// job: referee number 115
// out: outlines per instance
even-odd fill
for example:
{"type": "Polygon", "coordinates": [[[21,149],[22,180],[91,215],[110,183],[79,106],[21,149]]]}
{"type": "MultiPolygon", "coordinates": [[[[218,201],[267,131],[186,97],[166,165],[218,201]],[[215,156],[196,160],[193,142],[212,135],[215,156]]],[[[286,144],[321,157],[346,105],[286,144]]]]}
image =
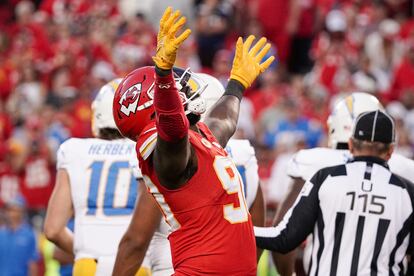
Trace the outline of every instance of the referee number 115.
{"type": "Polygon", "coordinates": [[[385,210],[385,206],[384,204],[386,200],[386,197],[372,194],[365,193],[359,194],[354,191],[353,191],[345,193],[348,197],[349,195],[351,199],[350,206],[350,210],[354,210],[356,206],[360,206],[360,202],[362,202],[362,212],[365,213],[367,212],[371,214],[375,214],[379,215],[383,214],[385,210]]]}

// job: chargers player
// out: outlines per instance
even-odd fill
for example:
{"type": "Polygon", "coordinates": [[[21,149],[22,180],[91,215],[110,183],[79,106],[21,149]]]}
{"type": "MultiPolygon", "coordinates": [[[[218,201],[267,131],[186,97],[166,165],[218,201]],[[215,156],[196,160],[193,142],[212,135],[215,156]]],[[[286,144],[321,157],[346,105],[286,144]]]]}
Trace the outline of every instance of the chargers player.
{"type": "MultiPolygon", "coordinates": [[[[282,202],[280,210],[276,216],[275,221],[277,222],[281,220],[287,210],[291,207],[301,190],[306,180],[310,179],[316,172],[325,167],[338,165],[346,163],[352,156],[348,149],[348,141],[352,134],[353,123],[359,114],[364,112],[378,110],[384,110],[378,99],[369,94],[357,92],[343,98],[337,102],[327,121],[329,136],[329,144],[330,148],[324,148],[320,147],[309,149],[300,150],[293,156],[288,165],[287,174],[294,180],[286,197],[282,202]]],[[[414,181],[414,161],[411,160],[399,154],[393,153],[388,163],[391,171],[411,181],[414,181]]],[[[290,270],[285,267],[292,264],[294,256],[290,256],[289,260],[284,259],[283,263],[280,259],[281,255],[275,254],[276,263],[283,265],[283,270],[290,270]]],[[[307,263],[309,250],[305,250],[305,270],[308,266],[307,263]]],[[[308,238],[308,243],[312,242],[308,238]]],[[[307,245],[307,248],[311,247],[307,245]]]]}
{"type": "MultiPolygon", "coordinates": [[[[232,158],[243,180],[243,188],[247,206],[251,215],[254,226],[265,226],[265,209],[262,191],[259,184],[258,167],[254,149],[248,139],[235,139],[231,138],[226,146],[226,150],[232,158]]],[[[168,226],[165,222],[161,222],[160,226],[154,234],[148,249],[146,256],[150,270],[153,276],[168,276],[174,273],[172,265],[170,245],[168,239],[168,226]]],[[[220,82],[215,78],[207,74],[199,73],[194,73],[208,85],[201,96],[206,101],[206,109],[209,111],[224,93],[224,88],[220,82]]],[[[260,256],[258,251],[258,257],[260,256]]]]}
{"type": "MultiPolygon", "coordinates": [[[[117,129],[112,114],[112,102],[115,91],[122,79],[115,79],[101,88],[92,104],[93,115],[92,120],[93,134],[98,138],[84,139],[72,138],[63,143],[60,147],[57,154],[57,178],[53,193],[50,199],[45,220],[44,230],[47,238],[67,252],[75,255],[74,275],[110,275],[113,265],[118,244],[130,221],[138,191],[138,185],[136,178],[140,177],[138,169],[131,171],[131,166],[137,166],[135,154],[135,144],[122,136],[117,129]],[[73,215],[75,219],[74,233],[66,227],[67,223],[73,215]]],[[[141,275],[147,275],[143,270],[141,275]]]]}
{"type": "MultiPolygon", "coordinates": [[[[241,185],[241,177],[234,164],[223,148],[235,131],[240,103],[244,90],[249,87],[259,74],[268,68],[274,57],[261,61],[270,48],[264,37],[251,48],[254,39],[251,35],[244,43],[240,37],[237,42],[236,51],[229,83],[223,96],[211,111],[204,124],[198,122],[200,115],[205,109],[202,99],[196,97],[202,91],[193,89],[196,78],[189,72],[180,73],[173,69],[178,47],[190,34],[190,30],[185,31],[176,38],[176,34],[185,23],[185,18],[181,17],[178,11],[174,13],[168,8],[160,21],[160,29],[157,39],[157,50],[154,59],[155,67],[146,67],[135,70],[125,77],[116,92],[113,109],[115,121],[122,134],[137,141],[137,153],[142,174],[149,191],[158,203],[170,228],[169,238],[175,275],[256,275],[256,251],[250,214],[247,209],[241,185]]],[[[130,226],[120,244],[113,275],[130,275],[140,264],[146,249],[142,239],[147,237],[137,227],[146,214],[138,203],[130,226]]]]}

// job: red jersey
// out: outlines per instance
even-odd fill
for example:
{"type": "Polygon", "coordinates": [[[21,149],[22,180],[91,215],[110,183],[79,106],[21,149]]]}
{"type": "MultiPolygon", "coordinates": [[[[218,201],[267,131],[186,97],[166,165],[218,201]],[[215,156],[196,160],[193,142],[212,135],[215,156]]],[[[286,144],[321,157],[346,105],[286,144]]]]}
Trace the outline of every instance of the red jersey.
{"type": "Polygon", "coordinates": [[[184,186],[171,191],[160,184],[151,161],[151,154],[155,147],[157,136],[154,122],[144,129],[137,143],[137,154],[144,179],[149,190],[158,203],[171,230],[169,238],[175,275],[256,275],[256,249],[252,221],[244,200],[241,178],[233,162],[216,140],[208,128],[202,123],[197,124],[204,136],[189,129],[189,140],[197,156],[198,162],[198,170],[184,186]]]}

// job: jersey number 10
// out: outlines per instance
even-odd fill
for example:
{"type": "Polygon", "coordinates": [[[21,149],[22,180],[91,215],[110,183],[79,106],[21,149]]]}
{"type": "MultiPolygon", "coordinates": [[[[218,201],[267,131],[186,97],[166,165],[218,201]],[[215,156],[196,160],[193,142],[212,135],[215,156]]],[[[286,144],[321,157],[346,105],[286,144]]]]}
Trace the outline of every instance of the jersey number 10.
{"type": "Polygon", "coordinates": [[[129,162],[125,161],[116,161],[107,166],[104,161],[95,161],[90,165],[91,175],[87,203],[87,215],[96,215],[96,210],[102,208],[103,214],[107,216],[113,216],[128,215],[132,214],[137,194],[137,182],[130,171],[128,171],[128,175],[131,177],[125,183],[121,183],[126,180],[119,176],[121,170],[130,170],[129,162]],[[119,185],[124,185],[124,195],[127,193],[127,197],[125,205],[116,207],[114,205],[115,197],[121,189],[120,189],[119,185]],[[104,185],[104,194],[102,202],[98,202],[98,196],[100,185],[104,185]],[[102,176],[106,176],[103,182],[102,176]],[[125,191],[126,188],[129,191],[125,191]]]}

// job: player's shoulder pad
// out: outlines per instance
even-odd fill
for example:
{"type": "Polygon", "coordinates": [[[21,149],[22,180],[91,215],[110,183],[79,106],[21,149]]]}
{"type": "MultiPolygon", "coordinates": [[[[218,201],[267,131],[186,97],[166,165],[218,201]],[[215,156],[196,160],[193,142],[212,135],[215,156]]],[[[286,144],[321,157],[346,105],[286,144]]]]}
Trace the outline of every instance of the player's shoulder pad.
{"type": "Polygon", "coordinates": [[[311,164],[315,162],[315,157],[322,156],[328,154],[332,154],[334,150],[329,148],[317,147],[316,148],[306,149],[299,150],[292,158],[297,163],[306,165],[307,164],[311,164]]]}
{"type": "Polygon", "coordinates": [[[339,154],[336,150],[328,148],[318,147],[317,148],[305,149],[300,150],[292,156],[288,164],[287,173],[290,177],[297,178],[301,178],[305,180],[309,179],[313,174],[321,168],[331,165],[330,161],[334,155],[335,156],[339,154]]]}
{"type": "Polygon", "coordinates": [[[317,171],[312,177],[310,181],[312,183],[315,185],[321,185],[325,180],[328,176],[334,177],[339,176],[346,176],[347,174],[347,169],[346,164],[341,164],[332,166],[329,167],[325,167],[317,171]]]}
{"type": "Polygon", "coordinates": [[[61,152],[67,155],[73,152],[81,146],[84,145],[86,139],[76,138],[69,138],[69,139],[63,142],[59,147],[58,152],[61,152]]]}
{"type": "Polygon", "coordinates": [[[136,146],[138,154],[145,160],[151,155],[155,148],[156,143],[157,139],[157,132],[155,123],[150,124],[144,128],[137,141],[137,145],[136,146]]]}
{"type": "Polygon", "coordinates": [[[77,160],[81,157],[79,155],[83,152],[82,150],[85,146],[87,140],[91,140],[92,139],[70,138],[61,144],[58,149],[57,154],[56,161],[57,169],[63,168],[67,168],[68,165],[75,160],[77,160]]]}
{"type": "Polygon", "coordinates": [[[393,153],[389,161],[388,162],[391,172],[395,174],[399,175],[408,180],[414,183],[414,161],[402,155],[397,153],[393,153]]]}
{"type": "Polygon", "coordinates": [[[245,139],[230,139],[227,144],[226,149],[226,150],[230,156],[234,159],[236,163],[244,163],[251,159],[253,157],[255,157],[255,151],[249,140],[245,139]]]}

